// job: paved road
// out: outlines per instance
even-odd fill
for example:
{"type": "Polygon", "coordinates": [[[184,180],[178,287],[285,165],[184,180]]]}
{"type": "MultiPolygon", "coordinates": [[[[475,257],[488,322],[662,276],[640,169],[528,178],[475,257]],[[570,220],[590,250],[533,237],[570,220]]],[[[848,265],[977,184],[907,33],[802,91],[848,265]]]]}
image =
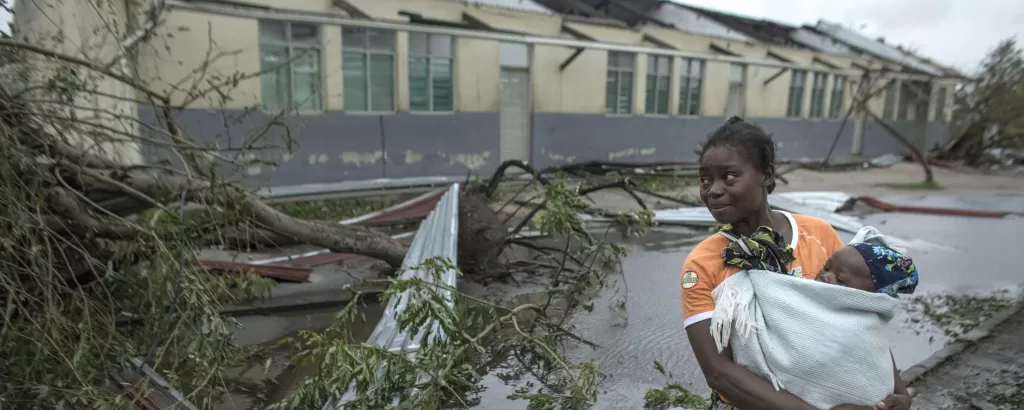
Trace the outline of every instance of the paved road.
{"type": "Polygon", "coordinates": [[[921,393],[914,399],[914,409],[931,410],[949,409],[982,410],[1024,410],[1024,334],[1024,309],[996,329],[993,335],[968,348],[962,353],[918,380],[914,385],[921,393]]]}

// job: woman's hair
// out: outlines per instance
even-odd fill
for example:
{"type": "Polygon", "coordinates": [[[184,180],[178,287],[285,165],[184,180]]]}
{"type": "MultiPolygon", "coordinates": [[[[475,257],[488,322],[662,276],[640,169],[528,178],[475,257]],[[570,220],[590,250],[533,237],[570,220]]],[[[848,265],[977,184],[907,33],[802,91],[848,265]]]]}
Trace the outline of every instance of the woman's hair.
{"type": "MultiPolygon", "coordinates": [[[[700,153],[701,161],[704,154],[711,148],[719,146],[725,146],[734,148],[746,155],[746,159],[753,163],[756,168],[766,175],[775,176],[775,144],[771,138],[763,129],[756,125],[743,121],[739,116],[733,116],[723,125],[710,134],[700,153]]],[[[774,178],[767,188],[768,193],[772,193],[776,185],[774,178]]]]}

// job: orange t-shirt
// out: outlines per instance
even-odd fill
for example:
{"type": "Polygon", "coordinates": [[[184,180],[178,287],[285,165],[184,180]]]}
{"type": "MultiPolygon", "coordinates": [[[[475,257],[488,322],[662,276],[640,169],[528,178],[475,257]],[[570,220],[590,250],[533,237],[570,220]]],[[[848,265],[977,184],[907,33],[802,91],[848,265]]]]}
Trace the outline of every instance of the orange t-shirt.
{"type": "MultiPolygon", "coordinates": [[[[722,256],[722,250],[729,244],[729,240],[722,235],[714,234],[700,243],[688,255],[683,265],[681,276],[681,290],[683,306],[684,327],[710,318],[715,307],[712,295],[713,290],[728,277],[741,270],[735,267],[725,265],[722,256]]],[[[827,259],[844,245],[835,230],[826,222],[817,218],[783,212],[791,224],[793,239],[791,243],[795,258],[789,267],[795,276],[812,280],[819,274],[827,259]]]]}

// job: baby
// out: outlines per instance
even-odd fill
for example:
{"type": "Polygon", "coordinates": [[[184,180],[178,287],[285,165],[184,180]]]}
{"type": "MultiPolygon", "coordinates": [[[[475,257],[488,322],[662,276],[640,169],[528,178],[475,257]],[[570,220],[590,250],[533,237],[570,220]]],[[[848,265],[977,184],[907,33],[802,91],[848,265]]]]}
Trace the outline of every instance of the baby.
{"type": "MultiPolygon", "coordinates": [[[[885,293],[895,297],[897,293],[913,293],[918,282],[918,272],[912,259],[886,246],[867,243],[860,243],[842,247],[828,259],[816,281],[872,292],[885,293]]],[[[786,265],[794,261],[792,250],[780,233],[765,226],[760,227],[749,237],[742,237],[733,233],[730,225],[723,227],[720,233],[731,241],[723,251],[723,260],[726,265],[733,266],[746,270],[757,269],[793,275],[795,273],[786,271],[786,265]]]]}
{"type": "Polygon", "coordinates": [[[822,271],[817,277],[816,281],[872,292],[885,293],[895,297],[897,293],[910,294],[914,292],[918,281],[918,272],[912,259],[886,246],[864,243],[860,243],[843,247],[827,260],[822,271]]]}

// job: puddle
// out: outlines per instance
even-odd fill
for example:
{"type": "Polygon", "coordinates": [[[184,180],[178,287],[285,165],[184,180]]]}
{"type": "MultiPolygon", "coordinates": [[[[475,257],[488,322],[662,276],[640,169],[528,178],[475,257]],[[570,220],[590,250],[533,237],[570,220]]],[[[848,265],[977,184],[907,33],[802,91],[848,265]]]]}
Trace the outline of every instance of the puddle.
{"type": "MultiPolygon", "coordinates": [[[[272,385],[264,392],[270,404],[286,398],[300,386],[302,382],[313,375],[312,369],[299,369],[294,371],[287,364],[288,357],[295,353],[294,349],[287,345],[277,346],[276,342],[286,337],[297,338],[302,330],[323,331],[331,325],[335,316],[343,307],[332,307],[323,309],[275,314],[263,316],[255,315],[236,318],[242,327],[235,330],[236,341],[244,345],[261,344],[270,348],[271,360],[265,369],[261,365],[244,373],[243,377],[252,381],[271,380],[277,385],[272,385]]],[[[383,306],[376,303],[367,303],[361,309],[361,314],[349,325],[354,343],[367,340],[383,314],[383,306]]],[[[232,395],[229,402],[223,403],[217,410],[251,409],[253,406],[250,398],[240,395],[232,395]]]]}

